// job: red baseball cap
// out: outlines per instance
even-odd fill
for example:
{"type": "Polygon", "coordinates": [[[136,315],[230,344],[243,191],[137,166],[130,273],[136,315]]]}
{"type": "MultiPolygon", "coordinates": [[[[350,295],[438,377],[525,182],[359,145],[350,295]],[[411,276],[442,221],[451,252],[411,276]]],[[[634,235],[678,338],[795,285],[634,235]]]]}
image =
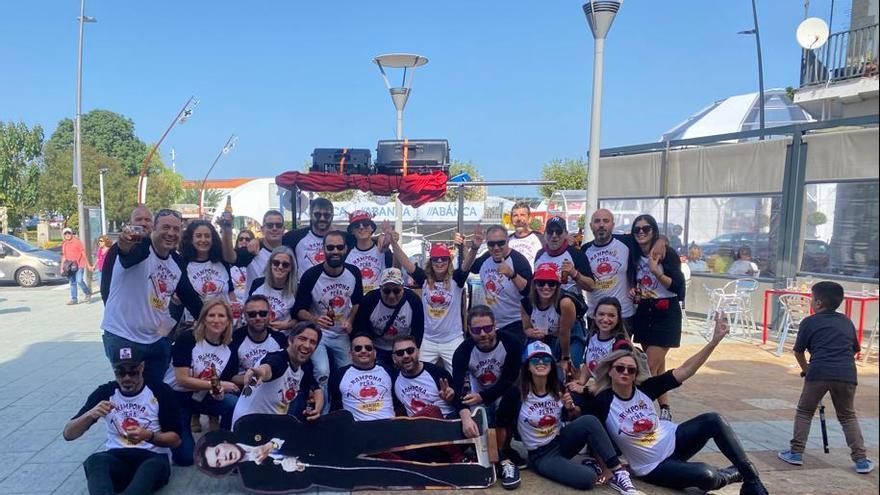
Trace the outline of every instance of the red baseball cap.
{"type": "Polygon", "coordinates": [[[448,247],[443,244],[435,243],[431,248],[429,255],[431,257],[444,257],[451,258],[451,253],[448,247]]]}
{"type": "Polygon", "coordinates": [[[535,281],[541,280],[546,281],[560,282],[557,266],[553,263],[542,263],[536,267],[533,277],[535,281]]]}
{"type": "Polygon", "coordinates": [[[374,231],[376,230],[376,227],[372,214],[364,210],[357,210],[350,213],[349,218],[349,225],[347,230],[351,233],[353,224],[363,221],[367,221],[371,224],[374,231]]]}

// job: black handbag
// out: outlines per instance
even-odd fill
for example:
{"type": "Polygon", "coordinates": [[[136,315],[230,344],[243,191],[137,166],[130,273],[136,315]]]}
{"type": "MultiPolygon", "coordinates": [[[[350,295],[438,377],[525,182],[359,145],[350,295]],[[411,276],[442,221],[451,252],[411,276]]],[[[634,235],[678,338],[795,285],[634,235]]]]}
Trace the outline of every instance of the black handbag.
{"type": "Polygon", "coordinates": [[[65,260],[63,264],[62,270],[64,274],[69,277],[71,276],[75,276],[79,269],[78,263],[74,261],[65,260]]]}

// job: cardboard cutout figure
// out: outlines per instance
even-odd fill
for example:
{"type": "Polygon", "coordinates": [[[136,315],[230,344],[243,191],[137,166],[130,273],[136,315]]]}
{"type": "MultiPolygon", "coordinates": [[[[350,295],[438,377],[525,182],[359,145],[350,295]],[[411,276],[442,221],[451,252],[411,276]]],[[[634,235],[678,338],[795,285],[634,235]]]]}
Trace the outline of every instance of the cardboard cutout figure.
{"type": "Polygon", "coordinates": [[[489,459],[488,430],[485,413],[481,408],[475,412],[474,420],[480,428],[480,436],[474,439],[463,437],[460,420],[400,417],[392,419],[356,422],[349,411],[339,410],[308,424],[288,415],[255,414],[244,416],[237,421],[232,432],[221,430],[208,433],[200,439],[196,448],[196,465],[205,473],[214,476],[226,475],[236,467],[246,490],[263,493],[285,493],[301,491],[318,486],[338,490],[370,489],[483,488],[493,485],[496,478],[495,470],[489,459]],[[396,453],[414,449],[446,445],[472,445],[477,454],[477,462],[457,463],[426,463],[400,459],[396,453]]]}

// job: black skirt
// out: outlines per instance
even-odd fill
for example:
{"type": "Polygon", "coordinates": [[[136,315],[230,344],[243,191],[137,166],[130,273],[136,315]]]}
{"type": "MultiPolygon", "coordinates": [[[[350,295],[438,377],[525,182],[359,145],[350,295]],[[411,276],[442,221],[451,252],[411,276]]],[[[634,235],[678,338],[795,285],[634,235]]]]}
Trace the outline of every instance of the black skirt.
{"type": "Polygon", "coordinates": [[[633,341],[644,346],[655,346],[669,348],[675,348],[680,347],[682,323],[682,313],[677,297],[664,299],[641,299],[633,318],[634,322],[633,329],[633,341]]]}

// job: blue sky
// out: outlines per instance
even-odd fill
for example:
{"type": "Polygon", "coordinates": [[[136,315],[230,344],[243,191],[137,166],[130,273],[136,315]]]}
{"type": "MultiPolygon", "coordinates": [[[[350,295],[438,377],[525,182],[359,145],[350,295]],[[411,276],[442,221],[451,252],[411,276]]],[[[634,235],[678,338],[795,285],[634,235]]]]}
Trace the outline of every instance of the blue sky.
{"type": "MultiPolygon", "coordinates": [[[[201,178],[231,132],[241,137],[234,151],[221,160],[213,178],[270,176],[299,167],[315,147],[375,147],[376,140],[394,138],[394,109],[371,57],[392,51],[427,55],[430,64],[417,70],[404,122],[407,138],[449,138],[454,159],[473,161],[487,179],[536,179],[542,164],[553,158],[586,156],[594,43],[578,1],[437,2],[373,1],[272,2],[88,0],[85,11],[99,22],[86,25],[83,109],[107,108],[133,118],[140,139],[155,142],[183,102],[193,93],[202,101],[191,121],[174,129],[160,151],[168,164],[172,145],[176,149],[178,169],[186,178],[201,178]]],[[[755,38],[735,34],[752,26],[750,0],[698,1],[626,0],[606,42],[602,147],[647,143],[714,100],[757,90],[755,38]]],[[[42,124],[50,135],[61,118],[74,114],[78,1],[74,0],[7,0],[0,42],[6,48],[0,60],[0,120],[42,124]]],[[[800,51],[793,33],[803,17],[802,0],[759,0],[766,88],[798,85],[800,51]]],[[[848,18],[849,3],[837,1],[833,31],[843,28],[848,18]]],[[[828,18],[830,1],[812,1],[809,15],[828,18]]],[[[529,195],[531,188],[494,188],[493,193],[529,195]]]]}

